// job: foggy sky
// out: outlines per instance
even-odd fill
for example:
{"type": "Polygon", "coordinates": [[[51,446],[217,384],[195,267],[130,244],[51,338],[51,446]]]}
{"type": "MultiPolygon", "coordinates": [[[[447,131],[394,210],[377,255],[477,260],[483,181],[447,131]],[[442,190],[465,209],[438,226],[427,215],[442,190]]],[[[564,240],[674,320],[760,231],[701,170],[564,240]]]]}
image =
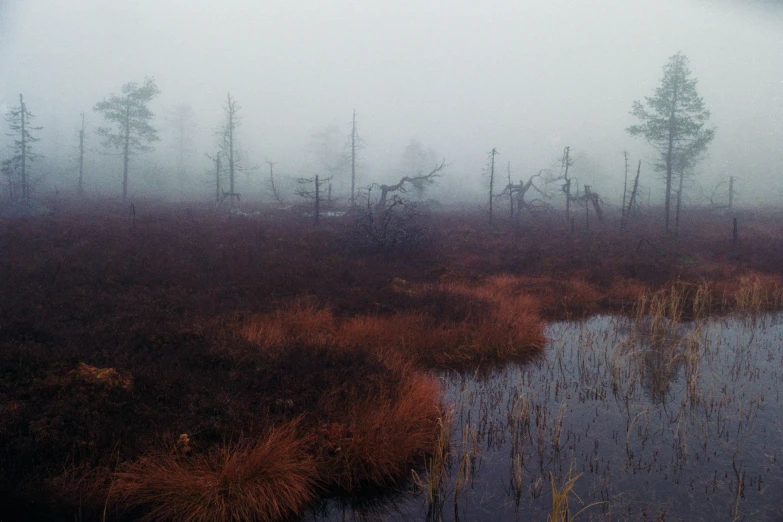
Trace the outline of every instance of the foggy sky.
{"type": "MultiPolygon", "coordinates": [[[[482,170],[487,152],[496,146],[503,169],[510,160],[514,179],[524,178],[548,166],[570,144],[579,164],[574,168],[581,183],[589,183],[607,198],[618,198],[622,180],[622,150],[627,148],[632,160],[653,161],[654,150],[641,139],[632,139],[624,129],[636,121],[629,114],[632,102],[653,94],[667,58],[679,51],[685,53],[718,133],[695,179],[706,193],[730,175],[739,177],[740,202],[772,201],[783,196],[783,20],[781,3],[690,0],[498,0],[493,2],[386,0],[207,1],[201,0],[33,0],[0,2],[0,105],[16,105],[20,91],[43,129],[38,150],[47,155],[46,165],[58,180],[72,173],[80,112],[85,110],[91,129],[104,123],[91,107],[126,83],[154,76],[162,93],[152,104],[162,139],[148,161],[168,170],[167,156],[174,154],[164,122],[167,112],[180,103],[192,104],[198,128],[189,162],[193,177],[204,181],[204,198],[210,193],[203,154],[217,150],[216,128],[222,123],[222,106],[228,91],[240,102],[243,121],[239,136],[249,164],[262,164],[267,157],[276,161],[280,175],[303,175],[318,169],[310,149],[313,134],[336,124],[347,138],[353,108],[357,110],[360,133],[367,143],[360,171],[362,181],[393,181],[404,148],[414,137],[450,164],[441,188],[459,198],[483,190],[482,170]]],[[[116,192],[120,184],[120,162],[88,157],[87,183],[116,192]]],[[[657,196],[663,188],[646,166],[642,180],[657,196]]],[[[237,181],[240,189],[258,182],[256,173],[237,181]]],[[[99,139],[90,134],[91,154],[98,155],[99,139]]],[[[138,175],[131,171],[131,193],[138,175]]]]}

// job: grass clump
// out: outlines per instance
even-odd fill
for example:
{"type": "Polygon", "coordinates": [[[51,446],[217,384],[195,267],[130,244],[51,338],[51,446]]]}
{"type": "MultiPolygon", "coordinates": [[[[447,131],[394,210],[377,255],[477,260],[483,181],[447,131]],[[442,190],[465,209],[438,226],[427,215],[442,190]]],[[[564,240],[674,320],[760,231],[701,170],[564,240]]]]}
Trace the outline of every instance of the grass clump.
{"type": "Polygon", "coordinates": [[[116,505],[126,508],[143,507],[147,511],[141,520],[161,520],[197,522],[272,521],[282,520],[299,513],[315,498],[317,476],[315,462],[307,455],[305,440],[297,436],[295,425],[290,424],[271,431],[263,438],[255,442],[246,441],[223,447],[206,454],[189,457],[173,452],[146,457],[124,465],[114,475],[110,496],[116,505]]]}

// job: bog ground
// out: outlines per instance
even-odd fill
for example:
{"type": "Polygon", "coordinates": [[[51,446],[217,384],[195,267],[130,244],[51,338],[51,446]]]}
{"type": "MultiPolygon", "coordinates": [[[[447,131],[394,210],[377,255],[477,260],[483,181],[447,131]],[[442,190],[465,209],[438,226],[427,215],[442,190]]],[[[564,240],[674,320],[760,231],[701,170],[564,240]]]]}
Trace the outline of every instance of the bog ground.
{"type": "MultiPolygon", "coordinates": [[[[571,229],[557,216],[526,216],[522,222],[486,224],[486,216],[467,208],[450,208],[424,216],[416,238],[385,249],[366,236],[353,214],[324,218],[316,228],[308,218],[271,210],[247,216],[216,211],[211,206],[135,203],[135,216],[112,202],[63,203],[54,215],[0,220],[0,435],[2,500],[11,517],[32,519],[55,515],[64,519],[233,520],[283,520],[312,514],[325,501],[383,498],[391,490],[412,490],[421,500],[438,492],[439,466],[472,445],[454,442],[479,437],[454,418],[467,407],[448,380],[510,374],[554,357],[547,347],[547,323],[611,313],[634,320],[657,349],[668,345],[672,371],[690,367],[699,352],[660,340],[684,322],[735,313],[755,314],[781,307],[783,256],[779,232],[783,217],[771,211],[741,212],[738,241],[733,241],[731,217],[696,212],[677,235],[660,233],[659,216],[652,213],[622,231],[611,215],[600,227],[571,229]]],[[[579,428],[559,409],[530,438],[546,449],[536,472],[518,466],[521,499],[531,483],[545,503],[530,508],[563,515],[556,504],[572,498],[570,458],[545,439],[570,437],[579,428]],[[561,431],[544,429],[561,416],[561,431]]],[[[606,398],[606,387],[657,378],[631,351],[615,353],[618,373],[587,373],[604,383],[591,392],[606,398]]],[[[649,456],[631,447],[630,432],[650,426],[649,415],[630,407],[625,436],[641,467],[649,456]]],[[[703,391],[690,373],[682,396],[691,401],[703,391]]],[[[450,487],[455,499],[470,486],[466,470],[450,487]]],[[[585,356],[554,353],[581,372],[585,356]]],[[[749,487],[755,470],[738,470],[737,487],[749,487]]],[[[606,503],[624,505],[609,483],[606,503]]],[[[519,441],[528,437],[530,428],[518,427],[519,441]]],[[[594,358],[609,345],[593,343],[594,358]]]]}

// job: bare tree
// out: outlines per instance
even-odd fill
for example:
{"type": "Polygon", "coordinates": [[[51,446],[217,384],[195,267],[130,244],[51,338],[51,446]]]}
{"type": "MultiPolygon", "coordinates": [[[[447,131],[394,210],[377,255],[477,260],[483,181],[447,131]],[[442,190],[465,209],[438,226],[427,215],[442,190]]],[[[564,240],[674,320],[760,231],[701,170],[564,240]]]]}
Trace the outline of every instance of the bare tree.
{"type": "Polygon", "coordinates": [[[208,159],[213,163],[215,168],[214,172],[215,194],[215,201],[218,205],[222,201],[221,192],[221,182],[222,174],[221,155],[222,151],[218,150],[218,151],[214,157],[210,156],[209,154],[205,154],[208,159]]]}
{"type": "Polygon", "coordinates": [[[297,178],[296,181],[301,187],[296,190],[295,194],[307,200],[311,201],[314,206],[314,221],[315,225],[319,225],[323,196],[323,186],[331,183],[331,177],[324,178],[316,175],[311,178],[297,178]]]}
{"type": "Polygon", "coordinates": [[[225,122],[221,130],[222,138],[220,146],[222,152],[227,160],[227,164],[229,177],[229,193],[224,193],[224,197],[230,197],[232,204],[235,197],[240,196],[235,190],[235,174],[239,169],[241,154],[238,149],[237,145],[236,136],[237,129],[241,124],[241,119],[238,114],[241,108],[236,101],[229,93],[227,96],[227,101],[224,107],[225,117],[225,122]]]}
{"type": "Polygon", "coordinates": [[[422,206],[403,197],[411,188],[421,193],[439,177],[445,167],[445,159],[427,173],[414,176],[404,176],[395,185],[382,185],[374,184],[367,188],[363,195],[366,199],[366,211],[356,213],[356,225],[362,239],[374,249],[388,252],[395,248],[416,243],[422,236],[423,230],[421,224],[422,206]],[[373,193],[376,189],[380,191],[377,202],[373,203],[373,193]]]}
{"type": "Polygon", "coordinates": [[[601,203],[602,200],[598,194],[592,190],[591,185],[584,185],[584,192],[571,198],[575,202],[585,206],[586,214],[586,227],[589,228],[589,210],[591,204],[594,209],[599,222],[603,222],[603,211],[601,203]]]}
{"type": "Polygon", "coordinates": [[[189,104],[183,103],[176,106],[171,112],[169,119],[169,124],[173,131],[174,142],[173,145],[177,153],[177,171],[181,178],[185,173],[185,164],[187,156],[194,153],[192,146],[193,136],[193,131],[195,127],[193,109],[189,104]]]}
{"type": "Polygon", "coordinates": [[[493,220],[493,201],[494,177],[495,157],[498,153],[494,147],[488,154],[489,158],[489,171],[490,175],[489,188],[489,223],[491,227],[493,220]]]}
{"type": "Polygon", "coordinates": [[[361,240],[375,250],[389,252],[396,248],[416,243],[421,237],[423,229],[420,222],[421,215],[419,206],[406,200],[398,194],[393,194],[388,198],[383,212],[377,213],[377,205],[373,209],[372,200],[372,190],[378,186],[374,185],[359,193],[366,198],[366,211],[355,213],[357,229],[361,240]]]}
{"type": "Polygon", "coordinates": [[[621,223],[625,220],[626,202],[627,191],[628,175],[628,157],[627,150],[623,150],[624,162],[625,167],[624,176],[624,185],[622,202],[621,211],[621,223]]]}
{"type": "Polygon", "coordinates": [[[274,177],[274,172],[273,168],[276,162],[272,162],[267,159],[266,162],[269,166],[269,183],[272,191],[275,198],[278,203],[283,203],[283,202],[277,190],[274,177]]]}
{"type": "Polygon", "coordinates": [[[508,192],[510,209],[510,219],[513,223],[514,213],[514,199],[512,191],[511,170],[511,162],[509,161],[507,165],[507,181],[508,181],[506,190],[503,192],[508,192]]]}
{"type": "Polygon", "coordinates": [[[364,149],[364,142],[357,132],[356,117],[356,112],[354,109],[353,114],[351,132],[349,143],[350,148],[349,155],[349,159],[351,167],[351,207],[354,207],[356,203],[356,172],[358,153],[364,149]]]}
{"type": "Polygon", "coordinates": [[[566,222],[570,222],[570,203],[572,199],[571,192],[571,180],[568,175],[569,167],[573,165],[573,161],[570,156],[570,146],[566,146],[562,157],[561,166],[561,175],[565,182],[562,188],[566,198],[566,222]]]}
{"type": "Polygon", "coordinates": [[[641,161],[639,159],[637,171],[631,193],[629,199],[628,206],[622,216],[621,223],[621,229],[625,229],[630,218],[638,212],[638,203],[637,199],[639,187],[639,180],[641,168],[641,161]]]}
{"type": "Polygon", "coordinates": [[[729,207],[729,211],[733,211],[734,189],[735,176],[730,176],[729,183],[729,201],[728,205],[729,207]]]}
{"type": "Polygon", "coordinates": [[[84,150],[85,130],[85,116],[83,111],[81,114],[81,127],[79,131],[79,165],[78,188],[78,193],[80,197],[84,194],[83,181],[84,150]]]}
{"type": "Polygon", "coordinates": [[[387,206],[388,196],[396,192],[403,193],[412,188],[422,190],[435,182],[438,177],[442,176],[442,172],[445,166],[445,159],[440,164],[435,166],[429,173],[412,176],[403,176],[396,184],[390,185],[383,184],[378,186],[380,193],[379,199],[375,206],[376,214],[380,215],[386,210],[387,206]]]}
{"type": "Polygon", "coordinates": [[[548,169],[542,169],[536,174],[530,176],[526,182],[521,181],[516,184],[510,183],[510,171],[509,174],[509,183],[506,187],[503,193],[508,193],[512,207],[511,217],[514,218],[513,207],[513,202],[515,198],[517,203],[516,202],[517,209],[516,213],[518,217],[524,209],[528,207],[529,203],[525,199],[527,192],[532,188],[544,197],[549,197],[541,190],[534,185],[534,180],[538,178],[542,178],[542,174],[550,172],[548,169]]]}
{"type": "Polygon", "coordinates": [[[334,125],[329,125],[311,136],[310,151],[314,161],[313,170],[321,173],[320,177],[333,181],[342,183],[341,175],[351,159],[350,152],[345,153],[345,147],[340,128],[334,125]]]}

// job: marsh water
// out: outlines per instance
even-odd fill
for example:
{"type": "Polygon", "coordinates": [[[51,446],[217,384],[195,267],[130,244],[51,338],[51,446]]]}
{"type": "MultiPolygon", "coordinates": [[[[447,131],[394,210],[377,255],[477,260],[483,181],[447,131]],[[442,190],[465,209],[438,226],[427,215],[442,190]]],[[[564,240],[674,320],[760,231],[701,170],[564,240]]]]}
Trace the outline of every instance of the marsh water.
{"type": "Polygon", "coordinates": [[[737,317],[676,324],[603,315],[579,322],[556,322],[547,327],[547,348],[541,357],[526,364],[477,371],[471,374],[443,374],[447,403],[452,408],[451,423],[443,433],[450,439],[442,460],[437,454],[403,486],[387,496],[350,503],[330,501],[306,518],[321,521],[354,520],[404,521],[411,520],[483,521],[544,520],[553,509],[553,496],[566,494],[571,516],[581,520],[783,520],[783,404],[780,391],[783,380],[783,313],[759,317],[737,317]]]}

